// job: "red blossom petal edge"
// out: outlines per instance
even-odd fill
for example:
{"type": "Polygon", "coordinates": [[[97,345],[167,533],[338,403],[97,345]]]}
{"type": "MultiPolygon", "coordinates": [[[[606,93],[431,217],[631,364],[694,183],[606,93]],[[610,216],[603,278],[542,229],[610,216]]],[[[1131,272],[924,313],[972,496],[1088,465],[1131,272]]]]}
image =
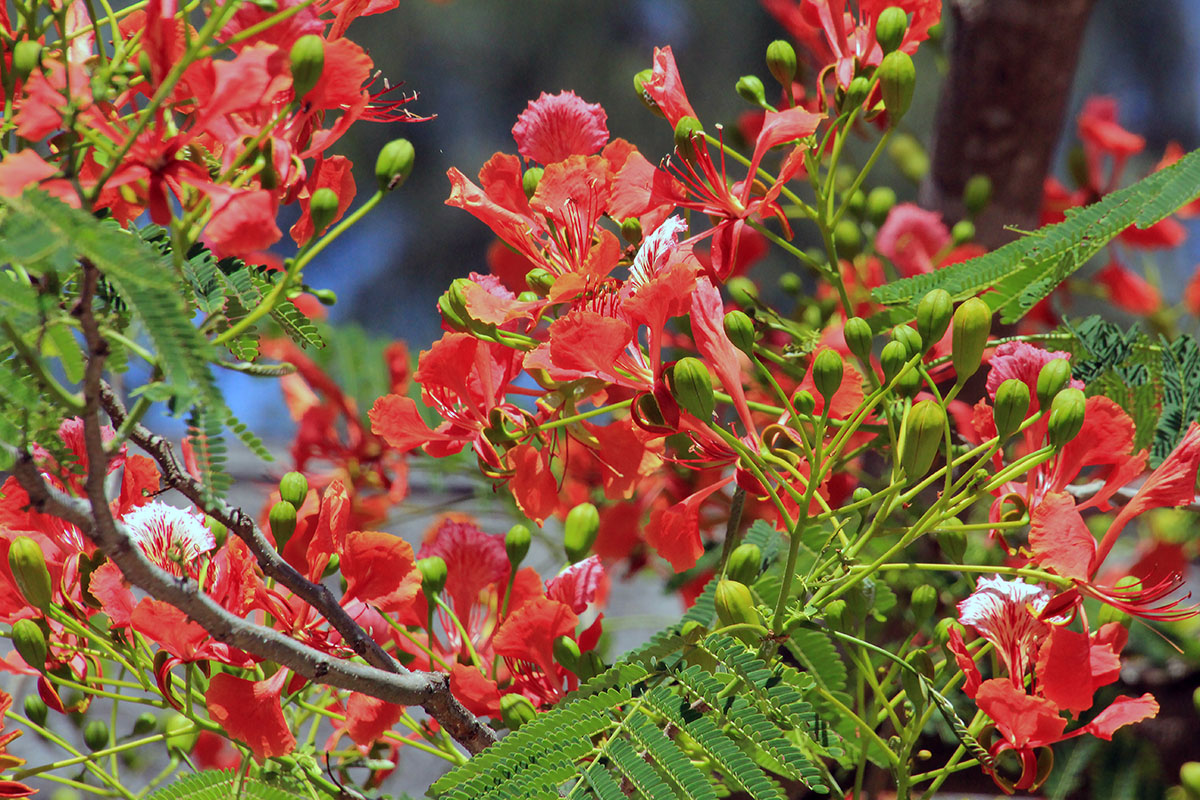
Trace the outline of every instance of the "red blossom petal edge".
{"type": "Polygon", "coordinates": [[[609,140],[609,132],[606,126],[606,111],[598,104],[589,104],[569,90],[555,95],[541,94],[536,100],[530,101],[527,108],[519,117],[512,130],[519,152],[525,157],[542,164],[549,164],[561,161],[572,155],[591,155],[599,151],[609,140]]]}

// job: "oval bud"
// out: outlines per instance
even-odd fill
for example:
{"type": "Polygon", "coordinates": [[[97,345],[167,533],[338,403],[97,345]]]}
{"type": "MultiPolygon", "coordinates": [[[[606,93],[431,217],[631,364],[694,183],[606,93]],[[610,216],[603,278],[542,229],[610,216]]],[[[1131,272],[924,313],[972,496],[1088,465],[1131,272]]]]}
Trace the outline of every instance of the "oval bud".
{"type": "Polygon", "coordinates": [[[953,305],[951,296],[946,290],[940,288],[927,293],[918,304],[917,313],[917,331],[926,349],[930,348],[942,338],[948,327],[953,314],[953,305]]]}
{"type": "Polygon", "coordinates": [[[768,47],[766,53],[766,64],[773,77],[784,87],[790,87],[795,77],[797,69],[797,58],[793,46],[785,40],[775,40],[768,47]]]}
{"type": "Polygon", "coordinates": [[[30,619],[21,619],[13,624],[11,636],[14,647],[18,653],[28,666],[39,671],[44,671],[48,648],[44,632],[38,624],[30,619]]]}
{"type": "Polygon", "coordinates": [[[861,251],[863,240],[861,230],[857,222],[848,218],[842,218],[834,228],[833,235],[836,251],[840,258],[851,259],[861,251]]]}
{"type": "Polygon", "coordinates": [[[974,223],[969,220],[961,220],[953,225],[951,232],[953,245],[961,245],[970,242],[975,238],[976,230],[974,223]]]}
{"type": "Polygon", "coordinates": [[[871,490],[866,487],[860,486],[855,488],[852,494],[852,502],[856,504],[867,502],[872,495],[871,490]]]}
{"type": "Polygon", "coordinates": [[[543,297],[547,295],[553,286],[555,281],[555,275],[542,267],[537,267],[529,271],[526,275],[526,282],[530,289],[543,297]]]}
{"type": "Polygon", "coordinates": [[[876,21],[875,30],[876,40],[885,54],[891,53],[899,48],[908,29],[908,17],[904,10],[898,7],[890,6],[882,11],[876,21]]]}
{"type": "Polygon", "coordinates": [[[590,650],[581,654],[574,672],[581,681],[587,681],[605,671],[606,667],[605,663],[594,650],[590,650]]]}
{"type": "Polygon", "coordinates": [[[463,319],[451,298],[451,291],[448,290],[439,297],[438,304],[438,310],[443,320],[444,324],[452,330],[460,332],[465,332],[469,331],[470,327],[467,320],[463,319]]]}
{"type": "Polygon", "coordinates": [[[515,571],[523,561],[530,548],[532,539],[530,529],[521,523],[512,526],[505,536],[505,548],[510,564],[511,570],[515,571]]]}
{"type": "Polygon", "coordinates": [[[312,289],[311,293],[323,306],[334,306],[337,302],[337,294],[333,290],[327,289],[312,289]]]}
{"type": "Polygon", "coordinates": [[[293,81],[294,98],[298,99],[302,98],[317,85],[323,72],[324,65],[325,43],[321,36],[314,34],[307,34],[297,39],[290,50],[290,64],[293,81]]]}
{"type": "Polygon", "coordinates": [[[742,98],[751,104],[760,107],[765,106],[766,102],[765,95],[765,87],[762,81],[757,76],[751,75],[747,75],[739,78],[736,84],[736,91],[742,98]]]}
{"type": "Polygon", "coordinates": [[[94,719],[88,722],[84,730],[84,741],[87,747],[93,751],[101,750],[108,746],[109,742],[109,729],[107,723],[102,720],[94,719]]]}
{"type": "Polygon", "coordinates": [[[986,174],[975,174],[965,184],[963,196],[964,206],[970,215],[975,216],[986,207],[991,198],[992,190],[992,181],[986,174]]]}
{"type": "Polygon", "coordinates": [[[132,729],[133,735],[144,736],[156,730],[158,722],[155,716],[150,712],[142,712],[135,720],[132,729]]]}
{"type": "Polygon", "coordinates": [[[430,556],[416,561],[416,565],[422,577],[422,590],[428,598],[432,599],[444,589],[447,577],[447,566],[444,560],[438,556],[430,556]]]}
{"type": "Polygon", "coordinates": [[[936,537],[940,548],[949,561],[960,564],[964,562],[967,541],[965,532],[959,527],[947,527],[937,533],[936,537]]]}
{"type": "Polygon", "coordinates": [[[843,328],[843,337],[848,349],[864,364],[868,364],[873,344],[873,335],[869,323],[860,317],[851,317],[846,322],[843,328]]]}
{"type": "Polygon", "coordinates": [[[761,620],[750,589],[743,583],[728,579],[721,579],[715,589],[714,598],[717,615],[722,625],[726,626],[738,624],[760,624],[761,620]]]}
{"type": "Polygon", "coordinates": [[[936,401],[926,400],[918,403],[910,409],[905,422],[905,437],[901,455],[901,465],[910,481],[914,481],[924,476],[929,470],[944,441],[945,427],[947,418],[944,410],[936,401]]]}
{"type": "Polygon", "coordinates": [[[36,69],[40,67],[43,49],[40,42],[29,40],[21,40],[13,46],[12,64],[17,79],[23,81],[36,69]]]}
{"type": "Polygon", "coordinates": [[[762,561],[762,553],[757,544],[745,542],[736,547],[730,555],[725,575],[730,579],[749,586],[758,578],[762,561]]]}
{"type": "Polygon", "coordinates": [[[578,644],[571,637],[564,635],[554,640],[552,648],[555,661],[573,673],[579,662],[581,654],[578,644]]]}
{"type": "Polygon", "coordinates": [[[531,199],[536,192],[537,188],[544,173],[544,168],[535,166],[525,171],[522,177],[522,189],[527,199],[531,199]]]}
{"type": "Polygon", "coordinates": [[[190,752],[195,745],[199,734],[199,728],[189,719],[181,713],[174,713],[168,717],[163,726],[163,730],[166,735],[165,743],[169,749],[179,750],[185,753],[190,752]]]}
{"type": "Polygon", "coordinates": [[[275,540],[277,550],[281,552],[295,530],[297,523],[296,507],[289,502],[281,500],[273,505],[269,513],[269,525],[275,540]]]}
{"type": "Polygon", "coordinates": [[[902,133],[893,137],[893,141],[888,148],[888,153],[895,163],[899,171],[910,180],[918,183],[924,179],[930,168],[930,159],[922,144],[916,137],[906,133],[902,133]]]}
{"type": "Polygon", "coordinates": [[[791,295],[798,295],[803,289],[803,280],[796,272],[788,271],[781,274],[779,278],[779,287],[785,292],[791,295]]]}
{"type": "Polygon", "coordinates": [[[29,720],[40,727],[45,724],[48,714],[48,707],[41,697],[35,694],[28,694],[24,700],[24,711],[25,715],[29,720]]]}
{"type": "Polygon", "coordinates": [[[935,677],[936,671],[928,650],[920,648],[911,652],[907,658],[906,661],[924,677],[931,680],[935,677]]]}
{"type": "Polygon", "coordinates": [[[924,352],[923,337],[919,334],[917,330],[908,325],[899,325],[892,329],[891,336],[893,340],[899,342],[905,346],[908,359],[924,352]]]}
{"type": "Polygon", "coordinates": [[[1180,769],[1180,785],[1183,787],[1190,797],[1200,797],[1200,762],[1194,761],[1184,762],[1180,769]]]}
{"type": "Polygon", "coordinates": [[[287,472],[280,480],[279,487],[281,499],[298,509],[305,501],[308,491],[308,483],[306,477],[298,471],[287,472]]]}
{"type": "Polygon", "coordinates": [[[1015,433],[1024,421],[1029,411],[1030,403],[1030,394],[1028,386],[1024,381],[1017,379],[1007,379],[997,388],[993,414],[999,440],[1003,442],[1015,433]]]}
{"type": "Polygon", "coordinates": [[[677,153],[686,161],[690,163],[695,163],[697,148],[703,148],[703,126],[696,117],[684,116],[676,124],[674,132],[674,141],[677,153]]]}
{"type": "Polygon", "coordinates": [[[871,81],[863,75],[853,78],[846,90],[840,110],[844,114],[860,107],[867,101],[871,87],[871,81]]]}
{"type": "Polygon", "coordinates": [[[518,729],[524,724],[532,721],[537,717],[537,712],[531,701],[519,693],[513,692],[503,695],[500,699],[500,706],[501,718],[507,728],[513,731],[518,729]]]}
{"type": "Polygon", "coordinates": [[[897,201],[897,195],[891,187],[881,186],[873,189],[869,192],[866,199],[865,214],[867,220],[878,226],[883,224],[891,210],[897,201]]]}
{"type": "Polygon", "coordinates": [[[839,353],[832,349],[826,349],[818,353],[813,362],[812,374],[815,387],[825,400],[827,404],[841,386],[844,369],[843,359],[839,353]]]}
{"type": "Polygon", "coordinates": [[[900,342],[892,340],[883,347],[880,358],[885,384],[890,384],[908,361],[909,357],[906,346],[900,342]]]}
{"type": "Polygon", "coordinates": [[[596,539],[601,524],[597,507],[588,501],[575,506],[568,513],[564,523],[564,546],[569,563],[575,563],[587,557],[596,539]]]}
{"type": "Polygon", "coordinates": [[[10,567],[18,589],[27,602],[44,613],[50,608],[52,598],[51,578],[40,547],[31,537],[19,536],[12,541],[8,557],[10,567]]]}
{"type": "Polygon", "coordinates": [[[911,58],[906,52],[894,51],[885,56],[876,71],[880,86],[884,106],[888,113],[888,125],[894,128],[910,108],[915,88],[916,72],[911,58]]]}
{"type": "Polygon", "coordinates": [[[953,617],[946,617],[938,621],[934,627],[933,640],[940,646],[944,647],[949,640],[949,635],[951,630],[957,629],[961,635],[965,630],[961,624],[953,617]]]}
{"type": "Polygon", "coordinates": [[[1085,419],[1086,399],[1082,389],[1066,388],[1059,392],[1052,400],[1047,427],[1047,437],[1050,444],[1055,447],[1061,447],[1074,439],[1081,429],[1085,419]]]}
{"type": "Polygon", "coordinates": [[[670,388],[673,396],[679,405],[705,423],[711,419],[715,406],[711,375],[703,362],[693,357],[686,357],[675,363],[668,374],[670,388]]]}
{"type": "Polygon", "coordinates": [[[952,360],[959,384],[965,383],[979,368],[991,329],[992,313],[986,302],[975,296],[963,302],[954,313],[952,340],[952,360]]]}
{"type": "Polygon", "coordinates": [[[310,201],[310,214],[313,226],[313,236],[315,237],[323,233],[328,226],[332,223],[337,214],[339,202],[339,198],[336,192],[327,187],[321,187],[314,192],[310,201]]]}
{"type": "Polygon", "coordinates": [[[919,624],[923,623],[932,616],[937,607],[938,601],[938,594],[936,589],[928,584],[922,584],[912,590],[910,602],[910,607],[915,618],[919,624]]]}
{"type": "Polygon", "coordinates": [[[916,396],[921,390],[923,383],[921,374],[917,369],[912,369],[900,376],[896,385],[896,392],[900,397],[912,398],[916,396]]]}
{"type": "Polygon", "coordinates": [[[725,287],[734,303],[739,306],[746,307],[753,306],[758,298],[758,290],[753,281],[744,276],[737,276],[727,281],[725,287]]]}
{"type": "Polygon", "coordinates": [[[809,391],[801,389],[794,394],[792,400],[793,407],[797,413],[803,416],[811,416],[815,410],[815,399],[809,391]]]}
{"type": "Polygon", "coordinates": [[[636,246],[642,242],[643,236],[643,230],[639,219],[635,217],[629,217],[621,223],[621,237],[628,243],[636,246]]]}
{"type": "Polygon", "coordinates": [[[375,171],[378,186],[381,191],[391,191],[403,185],[410,175],[413,169],[415,161],[415,151],[412,145],[407,139],[399,138],[390,142],[381,150],[377,159],[375,171]]]}
{"type": "Polygon", "coordinates": [[[1040,408],[1044,410],[1050,408],[1052,401],[1057,394],[1069,385],[1071,374],[1070,362],[1065,358],[1055,358],[1047,362],[1039,372],[1036,384],[1036,394],[1040,408]]]}
{"type": "Polygon", "coordinates": [[[726,334],[734,345],[752,359],[756,335],[753,322],[748,315],[739,310],[734,310],[727,313],[724,318],[723,325],[726,334]]]}

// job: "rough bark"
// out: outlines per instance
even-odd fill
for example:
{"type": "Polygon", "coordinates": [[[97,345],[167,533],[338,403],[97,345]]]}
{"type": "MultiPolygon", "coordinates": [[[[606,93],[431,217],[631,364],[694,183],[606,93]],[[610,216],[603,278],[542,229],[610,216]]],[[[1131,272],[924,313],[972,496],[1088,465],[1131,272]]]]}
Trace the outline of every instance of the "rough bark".
{"type": "Polygon", "coordinates": [[[1060,133],[1086,23],[1096,0],[950,0],[951,30],[950,66],[936,115],[930,176],[922,188],[922,205],[942,212],[948,222],[964,217],[961,196],[967,180],[975,174],[986,174],[993,183],[993,201],[975,220],[978,242],[992,249],[1014,238],[1005,225],[1027,230],[1036,227],[1044,177],[1048,172],[1060,133]]]}

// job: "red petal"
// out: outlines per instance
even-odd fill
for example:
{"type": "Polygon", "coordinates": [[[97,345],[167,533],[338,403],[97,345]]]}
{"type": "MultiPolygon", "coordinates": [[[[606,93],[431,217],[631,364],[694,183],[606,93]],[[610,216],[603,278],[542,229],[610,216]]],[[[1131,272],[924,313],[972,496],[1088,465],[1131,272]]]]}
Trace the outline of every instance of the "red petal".
{"type": "Polygon", "coordinates": [[[501,625],[493,639],[494,651],[501,656],[531,662],[537,665],[548,675],[554,675],[553,643],[558,637],[574,633],[578,618],[565,604],[543,597],[539,597],[531,600],[509,615],[501,625]]]}
{"type": "Polygon", "coordinates": [[[384,439],[392,447],[403,453],[433,441],[448,441],[458,438],[432,430],[427,426],[421,416],[413,399],[401,395],[389,394],[378,398],[369,413],[373,432],[384,439]]]}
{"type": "Polygon", "coordinates": [[[452,694],[475,716],[500,716],[500,693],[495,681],[483,675],[477,667],[455,663],[451,668],[450,685],[452,694]]]}
{"type": "Polygon", "coordinates": [[[633,329],[625,321],[603,315],[593,311],[582,309],[572,311],[553,323],[549,329],[550,351],[554,366],[564,369],[597,374],[601,376],[614,376],[614,365],[633,338],[633,329]]]}
{"type": "Polygon", "coordinates": [[[1147,693],[1138,698],[1133,698],[1125,696],[1119,697],[1108,707],[1082,729],[1104,740],[1111,740],[1113,733],[1121,727],[1155,717],[1160,707],[1151,694],[1147,693]]]}
{"type": "Polygon", "coordinates": [[[558,483],[548,464],[546,451],[538,450],[530,445],[522,444],[509,451],[509,466],[515,473],[509,483],[509,487],[522,512],[540,526],[554,511],[558,504],[558,483]]]}
{"type": "Polygon", "coordinates": [[[673,128],[684,116],[697,117],[686,96],[672,50],[669,46],[662,48],[654,48],[652,76],[643,83],[643,91],[660,108],[673,128]]]}
{"type": "Polygon", "coordinates": [[[370,531],[347,533],[341,551],[340,571],[348,582],[343,600],[355,598],[389,612],[398,612],[410,605],[420,590],[421,581],[420,572],[414,569],[414,555],[411,547],[407,542],[392,534],[370,531]]]}
{"type": "Polygon", "coordinates": [[[1066,493],[1048,494],[1034,509],[1030,520],[1029,544],[1035,561],[1064,577],[1086,580],[1090,579],[1096,552],[1096,541],[1077,510],[1074,499],[1066,493]]]}
{"type": "Polygon", "coordinates": [[[324,571],[332,555],[341,551],[347,534],[351,510],[349,499],[341,479],[334,479],[327,487],[321,502],[320,513],[313,535],[306,552],[306,560],[308,567],[308,577],[312,580],[318,579],[324,571]]]}
{"type": "Polygon", "coordinates": [[[668,561],[677,573],[692,568],[704,550],[699,527],[699,508],[703,501],[734,479],[730,476],[694,493],[683,501],[668,508],[653,512],[645,533],[647,542],[662,557],[668,561]]]}
{"type": "Polygon", "coordinates": [[[1059,715],[1053,703],[1043,698],[1030,696],[1006,679],[989,679],[982,684],[976,697],[977,706],[995,722],[1000,733],[1017,749],[1048,745],[1060,740],[1067,720],[1059,715]]]}
{"type": "Polygon", "coordinates": [[[280,668],[270,679],[253,682],[225,673],[214,674],[205,697],[207,709],[212,720],[222,726],[227,735],[246,743],[258,760],[286,755],[294,750],[296,741],[282,713],[280,698],[287,671],[280,668]]]}
{"type": "Polygon", "coordinates": [[[346,702],[346,719],[344,729],[349,737],[360,747],[368,747],[379,739],[399,721],[404,712],[404,706],[393,704],[353,691],[346,702]]]}
{"type": "Polygon", "coordinates": [[[951,627],[947,646],[954,656],[957,664],[963,672],[965,677],[964,692],[969,698],[975,699],[982,682],[981,675],[963,640],[957,628],[951,627]]]}
{"type": "Polygon", "coordinates": [[[446,592],[450,597],[452,608],[464,623],[469,620],[471,606],[478,602],[480,594],[490,586],[503,586],[509,575],[509,562],[504,547],[503,536],[484,533],[470,521],[448,518],[441,521],[431,541],[421,548],[419,558],[435,556],[441,557],[447,566],[446,592]]]}
{"type": "Polygon", "coordinates": [[[145,598],[138,603],[130,616],[132,627],[173,655],[186,662],[195,661],[201,646],[209,639],[209,635],[202,626],[188,619],[184,612],[167,603],[150,598],[145,598]]]}
{"type": "Polygon", "coordinates": [[[607,576],[598,556],[593,555],[568,567],[548,582],[546,586],[546,597],[566,604],[577,614],[582,613],[588,605],[607,592],[607,576]]]}
{"type": "MultiPolygon", "coordinates": [[[[1040,694],[1061,709],[1077,714],[1092,707],[1095,686],[1092,679],[1090,638],[1086,633],[1071,631],[1059,626],[1051,626],[1050,632],[1040,651],[1036,668],[1040,694]]],[[[1116,661],[1110,650],[1109,655],[1116,661]]]]}
{"type": "Polygon", "coordinates": [[[572,155],[591,155],[602,149],[609,138],[604,109],[598,104],[589,104],[569,90],[555,95],[540,94],[537,100],[530,101],[526,110],[522,112],[511,132],[522,155],[544,165],[561,161],[572,155]]]}
{"type": "Polygon", "coordinates": [[[709,367],[713,369],[725,390],[731,396],[747,434],[756,436],[757,432],[748,407],[742,381],[739,353],[724,330],[724,308],[719,292],[707,277],[698,279],[692,298],[691,313],[692,333],[698,350],[709,367]]]}

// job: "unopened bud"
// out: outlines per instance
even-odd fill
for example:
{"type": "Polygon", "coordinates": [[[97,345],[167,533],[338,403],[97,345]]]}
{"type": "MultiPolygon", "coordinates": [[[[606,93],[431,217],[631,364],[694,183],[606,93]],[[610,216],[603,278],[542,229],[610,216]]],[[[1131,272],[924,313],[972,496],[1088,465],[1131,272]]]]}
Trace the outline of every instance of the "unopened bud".
{"type": "Polygon", "coordinates": [[[894,340],[889,342],[883,347],[880,358],[885,384],[890,384],[905,365],[909,358],[907,347],[900,342],[894,340]]]}
{"type": "Polygon", "coordinates": [[[954,617],[946,617],[938,621],[934,627],[933,640],[940,646],[944,647],[949,640],[950,630],[958,630],[960,635],[966,630],[954,617]]]}
{"type": "Polygon", "coordinates": [[[505,549],[512,570],[516,570],[523,561],[529,551],[532,539],[529,528],[521,524],[516,524],[511,527],[505,537],[505,549]]]}
{"type": "Polygon", "coordinates": [[[17,79],[23,81],[36,69],[40,67],[43,49],[40,42],[29,40],[21,40],[14,45],[12,59],[13,68],[17,79]]]}
{"type": "Polygon", "coordinates": [[[842,218],[834,228],[833,235],[836,251],[840,258],[852,258],[860,252],[863,240],[861,230],[858,223],[848,218],[842,218]]]}
{"type": "Polygon", "coordinates": [[[723,626],[739,624],[760,624],[761,620],[750,590],[745,584],[731,579],[723,579],[718,582],[714,595],[714,602],[718,618],[723,626]]]}
{"type": "Polygon", "coordinates": [[[826,349],[818,353],[814,359],[812,372],[815,387],[828,404],[833,395],[839,390],[843,378],[844,366],[841,355],[833,349],[826,349]]]}
{"type": "Polygon", "coordinates": [[[675,363],[668,374],[668,382],[673,396],[679,405],[701,421],[706,422],[711,419],[715,406],[711,375],[703,362],[695,357],[686,357],[675,363]]]}
{"type": "Polygon", "coordinates": [[[1039,372],[1036,384],[1036,394],[1039,403],[1039,407],[1043,410],[1049,409],[1055,396],[1069,385],[1071,374],[1070,362],[1064,358],[1055,358],[1046,363],[1039,372]]]}
{"type": "Polygon", "coordinates": [[[860,317],[851,317],[846,322],[843,328],[843,335],[847,348],[864,364],[868,365],[873,345],[873,335],[869,323],[860,317]]]}
{"type": "Polygon", "coordinates": [[[523,724],[533,721],[537,717],[537,712],[531,701],[519,693],[514,692],[501,696],[500,701],[500,714],[505,726],[514,731],[520,728],[523,724]]]}
{"type": "Polygon", "coordinates": [[[725,287],[728,292],[732,301],[738,306],[747,307],[753,306],[757,302],[758,296],[758,290],[753,281],[745,276],[737,276],[727,281],[725,287]]]}
{"type": "Polygon", "coordinates": [[[913,589],[911,594],[910,607],[914,616],[918,623],[922,623],[932,615],[937,608],[938,600],[937,590],[929,584],[922,584],[913,589]]]}
{"type": "Polygon", "coordinates": [[[997,389],[993,414],[999,440],[1003,442],[1015,433],[1024,421],[1029,411],[1030,403],[1030,393],[1027,383],[1018,379],[1007,379],[997,389]]]}
{"type": "Polygon", "coordinates": [[[889,125],[894,128],[910,108],[915,88],[916,72],[911,58],[906,52],[894,51],[885,56],[876,71],[885,108],[888,113],[889,125]]]}
{"type": "Polygon", "coordinates": [[[279,487],[281,499],[298,509],[305,501],[308,491],[308,483],[306,477],[298,471],[287,472],[280,480],[279,487]]]}
{"type": "Polygon", "coordinates": [[[1061,447],[1074,439],[1081,429],[1085,419],[1086,399],[1082,390],[1071,388],[1065,388],[1052,399],[1047,427],[1047,437],[1050,444],[1055,447],[1061,447]]]}
{"type": "Polygon", "coordinates": [[[732,310],[725,315],[723,323],[724,331],[734,346],[753,359],[754,347],[756,336],[753,322],[748,315],[739,310],[732,310]]]}
{"type": "Polygon", "coordinates": [[[950,562],[962,564],[964,560],[967,541],[965,531],[958,525],[952,527],[948,526],[937,533],[936,537],[940,548],[950,562]]]}
{"type": "Polygon", "coordinates": [[[893,340],[899,342],[904,345],[908,359],[914,356],[924,352],[923,337],[919,334],[917,330],[908,325],[899,325],[892,329],[891,336],[893,340]]]}
{"type": "Polygon", "coordinates": [[[411,143],[406,139],[400,138],[390,142],[381,150],[377,159],[375,173],[380,191],[391,191],[403,185],[410,175],[413,169],[415,161],[415,151],[411,143]]]}
{"type": "Polygon", "coordinates": [[[811,416],[815,410],[815,399],[809,391],[801,389],[794,394],[792,400],[793,407],[797,413],[803,416],[811,416]]]}
{"type": "Polygon", "coordinates": [[[900,47],[908,28],[908,17],[904,10],[898,7],[890,6],[882,11],[876,21],[875,31],[876,39],[884,53],[888,54],[900,47]]]}
{"type": "Polygon", "coordinates": [[[204,520],[205,526],[209,529],[213,536],[214,544],[214,549],[218,550],[223,547],[228,537],[228,529],[222,522],[211,516],[206,516],[204,520]]]}
{"type": "Polygon", "coordinates": [[[94,719],[88,722],[84,730],[84,741],[87,747],[93,751],[101,750],[108,746],[109,742],[109,729],[107,723],[102,720],[94,719]]]}
{"type": "Polygon", "coordinates": [[[165,743],[168,748],[186,753],[190,752],[197,742],[199,734],[199,729],[192,720],[179,713],[173,713],[166,721],[163,726],[164,733],[166,734],[165,743]]]}
{"type": "Polygon", "coordinates": [[[445,586],[447,575],[447,564],[440,556],[430,556],[416,561],[416,566],[421,575],[422,581],[421,586],[424,593],[430,600],[442,592],[445,586]]]}
{"type": "Polygon", "coordinates": [[[155,716],[150,712],[142,712],[135,720],[132,727],[132,734],[140,736],[144,736],[152,732],[157,728],[158,722],[155,716]]]}
{"type": "Polygon", "coordinates": [[[963,194],[963,203],[968,213],[974,216],[984,209],[990,200],[992,193],[992,181],[986,174],[975,174],[966,183],[963,194]]]}
{"type": "Polygon", "coordinates": [[[1180,784],[1188,794],[1190,798],[1196,798],[1200,797],[1200,762],[1194,761],[1184,762],[1180,769],[1180,784]]]}
{"type": "Polygon", "coordinates": [[[578,644],[571,637],[563,635],[553,641],[553,654],[556,662],[573,673],[580,659],[581,653],[578,644]]]}
{"type": "Polygon", "coordinates": [[[589,501],[577,505],[568,512],[564,524],[564,546],[569,563],[573,564],[586,558],[596,540],[600,524],[598,509],[589,501]]]}
{"type": "Polygon", "coordinates": [[[762,562],[762,551],[756,544],[745,542],[737,546],[730,555],[725,575],[730,579],[746,585],[752,584],[758,577],[762,562]]]}
{"type": "Polygon", "coordinates": [[[269,513],[269,525],[276,544],[277,550],[282,551],[287,542],[295,531],[297,523],[297,516],[296,507],[289,502],[281,500],[273,505],[269,513]]]}
{"type": "Polygon", "coordinates": [[[647,68],[635,74],[633,80],[635,92],[642,101],[652,112],[661,117],[665,117],[665,114],[644,88],[644,84],[652,77],[653,73],[652,69],[647,68]]]}
{"type": "Polygon", "coordinates": [[[944,441],[946,418],[945,410],[934,400],[926,400],[918,403],[909,410],[905,425],[905,439],[901,454],[901,465],[910,481],[914,481],[924,476],[929,470],[944,441]]]}
{"type": "Polygon", "coordinates": [[[323,72],[325,53],[325,43],[321,36],[314,34],[307,34],[297,39],[290,50],[290,63],[293,82],[294,97],[298,99],[303,97],[317,85],[323,72]]]}
{"type": "Polygon", "coordinates": [[[851,80],[846,90],[840,109],[842,113],[846,113],[862,106],[868,98],[870,92],[871,84],[870,80],[864,76],[859,76],[851,80]]]}
{"type": "Polygon", "coordinates": [[[631,217],[621,222],[621,236],[627,243],[637,246],[642,242],[643,236],[643,230],[639,219],[635,217],[631,217]]]}
{"type": "Polygon", "coordinates": [[[8,555],[10,567],[18,589],[29,605],[45,613],[50,607],[52,599],[51,578],[40,547],[31,537],[19,536],[12,541],[8,555]]]}
{"type": "Polygon", "coordinates": [[[784,40],[775,40],[768,47],[766,53],[766,62],[768,69],[774,78],[784,87],[790,87],[795,77],[797,69],[797,59],[795,51],[790,43],[784,40]]]}
{"type": "Polygon", "coordinates": [[[45,635],[41,627],[35,621],[26,618],[17,621],[13,624],[11,637],[15,649],[28,666],[39,671],[44,671],[48,648],[45,635]]]}
{"type": "Polygon", "coordinates": [[[736,84],[736,91],[745,100],[753,105],[761,107],[766,104],[764,83],[756,76],[750,75],[740,77],[736,84]]]}
{"type": "Polygon", "coordinates": [[[873,494],[869,488],[861,486],[855,488],[852,494],[852,502],[855,504],[865,503],[873,494]]]}
{"type": "Polygon", "coordinates": [[[952,350],[952,360],[959,384],[965,383],[979,368],[991,329],[992,313],[986,302],[979,298],[975,297],[964,301],[955,312],[953,319],[952,350]]]}
{"type": "Polygon", "coordinates": [[[911,181],[918,183],[923,180],[930,168],[930,158],[921,143],[916,137],[906,133],[902,133],[894,136],[891,144],[888,148],[888,154],[894,161],[900,172],[911,181]]]}
{"type": "Polygon", "coordinates": [[[48,707],[41,697],[35,694],[28,694],[24,700],[24,713],[27,718],[36,725],[41,726],[45,724],[48,714],[48,707]]]}
{"type": "Polygon", "coordinates": [[[328,289],[312,289],[311,293],[323,306],[332,306],[336,305],[338,299],[335,291],[328,289]]]}
{"type": "Polygon", "coordinates": [[[951,295],[944,289],[939,288],[929,292],[922,299],[918,305],[917,312],[917,331],[926,349],[932,347],[936,342],[940,341],[948,327],[953,314],[953,305],[951,295]]]}
{"type": "Polygon", "coordinates": [[[969,220],[964,219],[954,224],[951,231],[952,241],[955,246],[965,244],[973,240],[976,234],[976,229],[974,223],[969,220]]]}
{"type": "Polygon", "coordinates": [[[866,199],[865,214],[867,220],[877,226],[883,225],[892,207],[896,204],[897,198],[896,193],[891,187],[881,186],[873,189],[869,192],[866,199]]]}
{"type": "Polygon", "coordinates": [[[555,276],[547,270],[540,267],[529,270],[525,277],[527,284],[532,291],[536,292],[541,296],[546,296],[555,283],[555,276]]]}
{"type": "Polygon", "coordinates": [[[336,192],[327,187],[321,187],[313,193],[310,202],[310,214],[313,226],[313,236],[320,235],[332,223],[338,212],[339,198],[336,192]]]}
{"type": "Polygon", "coordinates": [[[541,179],[544,173],[544,168],[535,166],[525,171],[522,177],[522,189],[527,199],[531,199],[535,194],[541,179]]]}
{"type": "Polygon", "coordinates": [[[824,618],[827,625],[834,630],[843,631],[846,627],[846,614],[847,604],[845,600],[838,598],[827,603],[824,610],[824,618]]]}
{"type": "Polygon", "coordinates": [[[674,133],[674,141],[677,153],[688,163],[695,163],[698,146],[703,149],[703,127],[697,118],[689,116],[684,116],[677,122],[674,133]]]}

